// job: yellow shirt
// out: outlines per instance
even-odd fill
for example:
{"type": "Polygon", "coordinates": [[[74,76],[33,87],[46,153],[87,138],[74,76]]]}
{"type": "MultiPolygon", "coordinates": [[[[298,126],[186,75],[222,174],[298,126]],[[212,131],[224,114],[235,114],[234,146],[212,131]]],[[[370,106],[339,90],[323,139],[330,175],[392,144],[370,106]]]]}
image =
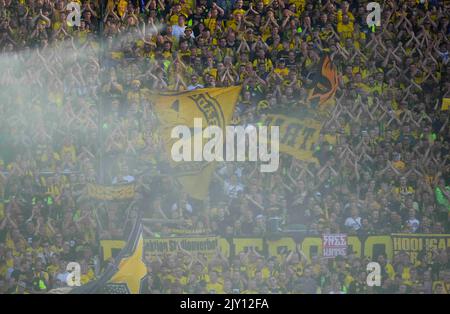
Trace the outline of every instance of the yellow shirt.
{"type": "Polygon", "coordinates": [[[352,69],[352,73],[355,74],[360,73],[362,78],[363,78],[363,79],[367,77],[368,73],[367,69],[363,68],[359,66],[354,66],[352,69]]]}
{"type": "Polygon", "coordinates": [[[231,28],[232,30],[236,31],[237,27],[237,23],[236,20],[232,19],[233,20],[228,20],[226,23],[227,28],[231,28]]]}
{"type": "Polygon", "coordinates": [[[3,265],[5,266],[0,267],[0,275],[1,277],[5,277],[7,273],[7,271],[9,267],[7,265],[3,265]]]}
{"type": "Polygon", "coordinates": [[[50,274],[57,274],[55,273],[59,270],[59,266],[57,265],[52,264],[47,267],[47,272],[50,274]]]}
{"type": "Polygon", "coordinates": [[[170,275],[166,275],[165,278],[166,279],[172,283],[175,281],[175,276],[168,274],[170,275]]]}
{"type": "Polygon", "coordinates": [[[216,68],[208,68],[204,70],[204,74],[206,74],[206,73],[212,76],[217,79],[217,75],[218,71],[216,68]]]}
{"type": "Polygon", "coordinates": [[[348,24],[338,23],[337,28],[338,33],[341,35],[341,39],[345,39],[352,38],[354,30],[354,26],[353,23],[349,22],[348,24]]]}
{"type": "Polygon", "coordinates": [[[107,10],[110,11],[114,10],[115,5],[114,0],[108,0],[107,6],[107,10]]]}
{"type": "Polygon", "coordinates": [[[204,20],[204,24],[206,27],[207,28],[212,32],[216,29],[217,21],[217,19],[215,18],[209,18],[204,20]]]}
{"type": "Polygon", "coordinates": [[[393,166],[397,169],[402,170],[404,169],[406,165],[405,164],[403,161],[400,160],[398,161],[393,162],[393,166]]]}
{"type": "Polygon", "coordinates": [[[50,91],[48,95],[49,100],[54,103],[59,107],[61,107],[63,104],[64,95],[63,92],[57,91],[50,91]]]}
{"type": "Polygon", "coordinates": [[[124,0],[120,0],[117,6],[117,10],[119,14],[120,17],[123,17],[127,9],[128,3],[128,1],[124,0]]]}
{"type": "Polygon", "coordinates": [[[122,52],[116,52],[112,51],[111,54],[112,59],[116,60],[120,60],[123,59],[124,55],[124,53],[122,52]]]}
{"type": "Polygon", "coordinates": [[[378,92],[379,95],[381,95],[383,91],[383,87],[381,83],[375,83],[374,85],[370,86],[369,85],[369,89],[371,93],[378,92]]]}
{"type": "Polygon", "coordinates": [[[284,69],[279,68],[275,68],[274,72],[282,76],[282,77],[286,77],[289,73],[289,69],[287,68],[282,68],[284,69]]]}
{"type": "Polygon", "coordinates": [[[408,281],[410,278],[410,271],[409,267],[404,267],[403,270],[402,275],[401,275],[403,280],[406,281],[408,281]]]}
{"type": "Polygon", "coordinates": [[[61,191],[58,185],[53,185],[48,187],[47,188],[47,194],[53,197],[54,198],[55,198],[60,195],[61,191]]]}
{"type": "MultiPolygon", "coordinates": [[[[272,61],[270,59],[266,58],[264,62],[265,68],[266,71],[269,72],[272,70],[273,66],[272,61]]],[[[253,61],[253,67],[256,68],[257,68],[257,67],[260,62],[260,60],[258,59],[253,61]]]]}
{"type": "Polygon", "coordinates": [[[345,277],[344,284],[345,286],[349,287],[350,285],[354,280],[354,278],[349,274],[345,277]]]}
{"type": "Polygon", "coordinates": [[[362,83],[358,83],[354,85],[356,85],[356,86],[366,92],[370,92],[371,91],[369,87],[370,86],[365,85],[367,84],[362,83]]]}
{"type": "Polygon", "coordinates": [[[264,280],[268,279],[271,275],[271,273],[269,269],[270,268],[264,267],[261,271],[262,277],[264,280]]]}
{"type": "Polygon", "coordinates": [[[183,276],[179,279],[180,284],[184,285],[184,286],[188,284],[188,277],[184,276],[183,276]]]}
{"type": "Polygon", "coordinates": [[[74,33],[75,38],[76,37],[77,37],[80,44],[84,44],[86,42],[87,38],[87,35],[91,32],[88,30],[79,30],[74,33]]]}
{"type": "MultiPolygon", "coordinates": [[[[48,157],[47,154],[45,154],[41,156],[41,159],[40,157],[41,162],[45,162],[48,161],[48,157]]],[[[59,161],[60,159],[59,154],[57,153],[53,153],[53,159],[59,161]]]]}
{"type": "Polygon", "coordinates": [[[408,193],[406,194],[410,194],[414,193],[414,189],[410,186],[409,185],[406,189],[402,189],[401,191],[400,187],[398,187],[394,189],[394,193],[398,195],[408,193]]]}
{"type": "Polygon", "coordinates": [[[269,47],[269,51],[271,52],[275,50],[275,51],[279,51],[283,50],[283,46],[280,42],[276,47],[272,45],[269,47]]]}
{"type": "Polygon", "coordinates": [[[292,266],[292,268],[298,276],[301,276],[303,273],[303,265],[300,263],[294,266],[292,266]]]}
{"type": "MultiPolygon", "coordinates": [[[[341,23],[343,18],[342,19],[343,15],[343,14],[342,10],[338,10],[337,17],[338,24],[339,23],[341,23]]],[[[346,15],[349,17],[349,22],[353,22],[352,23],[356,20],[355,19],[352,13],[348,11],[346,15]]]]}
{"type": "Polygon", "coordinates": [[[92,280],[95,276],[94,271],[90,268],[89,268],[87,273],[82,275],[81,274],[80,282],[83,284],[85,284],[92,280]]]}
{"type": "Polygon", "coordinates": [[[216,294],[223,294],[224,292],[223,288],[223,284],[222,284],[218,282],[214,283],[208,283],[206,286],[207,291],[210,292],[212,290],[214,290],[216,294]]]}
{"type": "Polygon", "coordinates": [[[176,25],[178,22],[179,15],[174,14],[174,15],[171,16],[169,20],[170,25],[176,25]]]}
{"type": "Polygon", "coordinates": [[[15,246],[14,242],[11,238],[9,233],[8,232],[5,243],[6,247],[13,250],[14,252],[15,250],[15,246]]]}
{"type": "Polygon", "coordinates": [[[76,149],[74,145],[69,145],[71,146],[63,146],[63,147],[60,154],[61,154],[62,157],[66,153],[71,155],[71,158],[73,162],[76,161],[76,149]]]}
{"type": "Polygon", "coordinates": [[[186,1],[186,3],[185,4],[181,4],[182,8],[181,6],[180,14],[181,12],[184,16],[188,17],[190,14],[189,15],[190,9],[194,8],[193,7],[193,5],[192,1],[186,1]]]}
{"type": "Polygon", "coordinates": [[[387,264],[385,267],[386,273],[387,271],[388,277],[392,280],[396,279],[395,278],[395,271],[392,265],[391,264],[387,264]]]}
{"type": "Polygon", "coordinates": [[[304,11],[306,3],[306,0],[289,0],[289,4],[295,4],[295,5],[297,9],[298,13],[302,13],[304,11]]]}
{"type": "Polygon", "coordinates": [[[14,259],[12,258],[11,258],[6,261],[6,265],[9,269],[10,268],[14,266],[14,259]]]}

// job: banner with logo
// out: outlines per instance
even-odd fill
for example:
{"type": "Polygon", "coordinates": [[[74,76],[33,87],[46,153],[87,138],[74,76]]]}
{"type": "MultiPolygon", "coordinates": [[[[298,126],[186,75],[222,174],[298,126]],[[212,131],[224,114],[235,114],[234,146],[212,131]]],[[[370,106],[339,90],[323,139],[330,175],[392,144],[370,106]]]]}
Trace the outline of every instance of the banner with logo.
{"type": "Polygon", "coordinates": [[[264,119],[262,123],[268,126],[279,126],[280,134],[279,139],[280,151],[290,155],[300,160],[311,161],[315,162],[316,160],[313,154],[313,144],[318,142],[321,130],[321,122],[312,116],[301,119],[293,118],[285,115],[269,114],[264,119]]]}
{"type": "Polygon", "coordinates": [[[439,251],[443,249],[445,250],[450,247],[450,235],[446,234],[392,234],[393,247],[393,251],[394,255],[400,252],[406,252],[409,256],[412,263],[415,263],[419,256],[419,254],[425,254],[428,262],[431,262],[433,256],[433,252],[439,251]]]}
{"type": "Polygon", "coordinates": [[[183,162],[174,162],[170,156],[172,145],[178,140],[170,138],[172,130],[175,126],[184,125],[192,129],[194,126],[194,118],[201,118],[203,128],[210,126],[218,126],[223,130],[230,122],[241,90],[241,86],[235,86],[227,88],[207,88],[184,92],[162,93],[157,95],[153,95],[152,100],[162,127],[161,131],[168,159],[172,169],[172,173],[185,191],[192,197],[203,201],[207,196],[211,176],[216,164],[201,161],[183,162]]]}
{"type": "Polygon", "coordinates": [[[89,183],[87,186],[87,191],[89,196],[96,199],[101,200],[121,200],[133,198],[135,195],[135,184],[131,184],[114,186],[109,186],[89,183]]]}
{"type": "MultiPolygon", "coordinates": [[[[218,249],[222,252],[223,256],[229,256],[230,252],[230,246],[226,239],[215,236],[197,236],[193,237],[176,237],[154,238],[150,238],[144,239],[144,255],[161,255],[176,252],[181,249],[193,254],[202,253],[209,257],[210,257],[216,254],[218,249]]],[[[125,245],[125,241],[113,240],[101,240],[100,243],[103,249],[103,259],[106,260],[114,256],[114,252],[118,252],[125,245]]]]}
{"type": "Polygon", "coordinates": [[[203,253],[208,255],[215,253],[219,246],[219,237],[194,237],[190,238],[188,237],[156,239],[146,239],[145,244],[145,252],[150,255],[157,254],[161,254],[174,252],[180,249],[179,247],[191,253],[203,253]]]}

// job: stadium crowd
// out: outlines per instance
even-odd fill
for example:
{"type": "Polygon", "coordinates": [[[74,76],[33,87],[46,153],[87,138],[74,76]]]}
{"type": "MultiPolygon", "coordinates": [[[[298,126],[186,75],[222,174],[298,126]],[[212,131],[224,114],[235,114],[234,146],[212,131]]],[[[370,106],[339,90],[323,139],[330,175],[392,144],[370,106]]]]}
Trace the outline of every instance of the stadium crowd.
{"type": "MultiPolygon", "coordinates": [[[[67,25],[66,0],[0,0],[0,293],[40,293],[66,285],[67,264],[73,260],[81,264],[82,284],[99,275],[99,239],[122,239],[131,211],[140,210],[151,222],[145,225],[146,236],[163,237],[182,232],[186,234],[209,234],[227,237],[261,237],[275,230],[270,222],[279,221],[275,227],[304,230],[307,234],[342,233],[357,235],[400,233],[444,234],[450,232],[449,215],[450,207],[449,116],[442,99],[450,98],[449,23],[450,3],[440,0],[382,0],[381,25],[370,29],[366,23],[366,1],[258,0],[196,0],[108,1],[102,10],[99,1],[79,1],[82,11],[80,26],[67,25]],[[208,201],[203,203],[190,199],[162,169],[166,159],[157,118],[150,97],[151,92],[243,85],[233,124],[255,124],[270,111],[294,116],[309,107],[307,87],[323,53],[329,53],[339,72],[339,86],[333,103],[328,105],[321,140],[313,146],[318,163],[301,161],[283,154],[278,172],[261,174],[254,163],[224,163],[215,170],[208,201]],[[97,182],[114,185],[134,183],[138,192],[132,201],[96,201],[87,194],[87,184],[97,182]]],[[[209,260],[180,248],[176,253],[149,257],[146,293],[447,293],[450,288],[450,250],[436,249],[429,261],[423,253],[415,264],[403,253],[389,261],[383,254],[376,258],[382,266],[382,287],[367,287],[366,259],[352,254],[334,259],[306,258],[301,248],[280,258],[263,256],[254,249],[227,259],[219,252],[209,260]]]]}

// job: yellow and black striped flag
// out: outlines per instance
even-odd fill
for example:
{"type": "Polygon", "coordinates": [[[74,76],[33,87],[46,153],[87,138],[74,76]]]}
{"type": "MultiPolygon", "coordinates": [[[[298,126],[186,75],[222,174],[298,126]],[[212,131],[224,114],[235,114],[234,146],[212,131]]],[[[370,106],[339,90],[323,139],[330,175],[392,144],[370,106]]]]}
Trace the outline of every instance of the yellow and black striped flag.
{"type": "Polygon", "coordinates": [[[137,294],[141,293],[142,288],[147,276],[147,268],[144,262],[144,250],[143,229],[141,221],[141,217],[138,217],[135,222],[128,238],[127,244],[107,267],[99,279],[82,286],[74,288],[70,293],[77,294],[137,294]]]}
{"type": "Polygon", "coordinates": [[[173,92],[156,94],[152,97],[155,110],[161,123],[161,134],[168,156],[171,172],[186,193],[194,199],[203,200],[207,197],[210,180],[215,166],[214,162],[188,161],[176,162],[172,161],[170,154],[171,148],[176,139],[171,138],[171,132],[174,127],[178,125],[184,125],[190,128],[194,127],[194,119],[202,119],[203,128],[210,126],[218,126],[223,130],[231,121],[242,86],[235,86],[225,88],[206,88],[183,92],[173,92]]]}

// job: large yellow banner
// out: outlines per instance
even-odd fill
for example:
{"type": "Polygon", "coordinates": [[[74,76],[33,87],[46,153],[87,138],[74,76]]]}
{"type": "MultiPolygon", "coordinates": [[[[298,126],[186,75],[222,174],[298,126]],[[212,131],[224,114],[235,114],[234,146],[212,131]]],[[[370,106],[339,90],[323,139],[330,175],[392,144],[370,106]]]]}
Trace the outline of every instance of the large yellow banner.
{"type": "Polygon", "coordinates": [[[171,133],[173,128],[180,125],[186,126],[192,129],[194,126],[194,119],[202,119],[202,127],[217,126],[224,130],[231,120],[241,89],[241,85],[227,88],[208,88],[185,92],[161,93],[152,97],[157,114],[161,124],[161,130],[164,143],[173,174],[177,179],[184,191],[188,193],[191,197],[202,200],[207,197],[210,180],[215,164],[201,161],[190,161],[174,162],[170,155],[172,146],[178,139],[171,139],[171,133]]]}
{"type": "MultiPolygon", "coordinates": [[[[144,255],[151,256],[177,252],[180,248],[192,254],[200,253],[205,254],[208,258],[216,254],[219,248],[223,255],[229,257],[230,253],[230,246],[226,239],[214,236],[197,236],[195,237],[181,237],[159,238],[150,238],[144,240],[144,255]]],[[[101,240],[101,245],[103,249],[103,259],[106,260],[114,256],[113,251],[117,252],[125,245],[125,241],[107,240],[101,240]]]]}
{"type": "Polygon", "coordinates": [[[87,191],[89,196],[96,199],[103,200],[116,200],[129,199],[134,197],[135,193],[135,188],[134,184],[121,185],[117,186],[108,186],[88,183],[87,187],[87,191]]]}
{"type": "MultiPolygon", "coordinates": [[[[252,247],[262,254],[275,257],[279,259],[285,258],[290,252],[298,248],[302,250],[306,257],[310,258],[314,255],[322,256],[323,247],[323,240],[321,236],[289,237],[283,237],[274,239],[261,237],[257,238],[225,238],[213,236],[202,236],[197,236],[150,238],[144,240],[144,250],[146,255],[151,255],[177,252],[180,246],[187,251],[193,253],[197,252],[206,254],[208,257],[215,254],[218,247],[224,256],[227,257],[237,256],[240,252],[246,252],[252,247]]],[[[398,235],[376,235],[367,237],[347,236],[348,249],[359,257],[367,257],[375,262],[380,254],[384,254],[391,262],[396,251],[402,250],[411,248],[411,243],[407,245],[405,241],[401,246],[397,245],[394,251],[393,243],[398,235]]],[[[121,248],[125,245],[125,241],[109,240],[101,240],[100,244],[103,250],[103,260],[107,260],[119,252],[121,248]]],[[[425,235],[432,239],[436,237],[440,239],[439,241],[431,240],[430,246],[440,248],[444,247],[444,243],[442,239],[446,239],[450,239],[450,234],[443,235],[425,235]]],[[[417,238],[424,235],[409,235],[404,235],[411,241],[412,238],[417,238]]],[[[445,243],[449,246],[449,240],[445,243]]],[[[412,247],[416,248],[413,243],[412,247]]]]}
{"type": "Polygon", "coordinates": [[[307,117],[300,119],[290,117],[283,115],[268,114],[262,122],[266,125],[271,126],[279,126],[280,132],[280,151],[288,154],[300,160],[312,161],[316,161],[313,155],[312,145],[319,140],[321,129],[321,122],[311,117],[307,117]]]}
{"type": "Polygon", "coordinates": [[[426,260],[431,263],[433,256],[436,252],[450,248],[450,235],[446,234],[392,234],[393,248],[393,253],[396,254],[400,252],[404,252],[408,254],[412,263],[416,262],[420,254],[425,254],[426,260]]]}

